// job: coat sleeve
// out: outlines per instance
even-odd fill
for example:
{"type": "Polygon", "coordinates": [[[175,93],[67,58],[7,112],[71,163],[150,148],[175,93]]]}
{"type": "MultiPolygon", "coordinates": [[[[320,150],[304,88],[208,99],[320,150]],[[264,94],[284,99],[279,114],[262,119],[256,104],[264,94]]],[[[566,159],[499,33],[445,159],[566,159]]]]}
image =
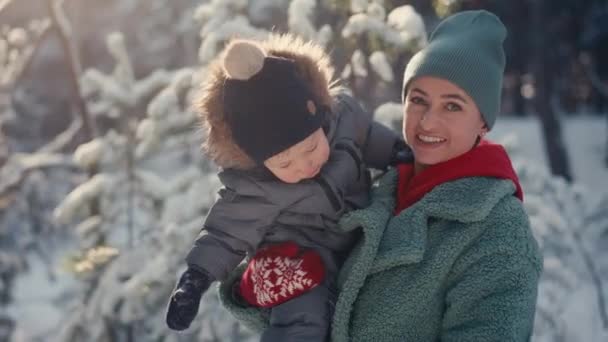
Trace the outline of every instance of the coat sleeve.
{"type": "Polygon", "coordinates": [[[364,177],[365,170],[360,151],[351,140],[344,140],[339,142],[331,149],[329,160],[323,167],[317,180],[326,193],[333,205],[335,210],[339,210],[343,205],[343,199],[345,194],[352,185],[360,181],[361,177],[364,177]]]}
{"type": "Polygon", "coordinates": [[[365,111],[355,99],[348,95],[341,93],[338,97],[339,102],[338,111],[339,115],[344,117],[345,120],[352,120],[354,124],[347,126],[354,131],[355,142],[360,146],[363,159],[367,166],[378,169],[385,169],[391,161],[396,143],[403,140],[399,133],[374,120],[372,114],[365,111]]]}
{"type": "Polygon", "coordinates": [[[204,269],[218,280],[224,280],[229,273],[243,260],[247,253],[255,250],[278,215],[279,207],[263,197],[245,196],[237,194],[232,190],[224,188],[220,192],[220,199],[214,204],[206,218],[203,228],[186,258],[187,263],[189,267],[204,269]]]}

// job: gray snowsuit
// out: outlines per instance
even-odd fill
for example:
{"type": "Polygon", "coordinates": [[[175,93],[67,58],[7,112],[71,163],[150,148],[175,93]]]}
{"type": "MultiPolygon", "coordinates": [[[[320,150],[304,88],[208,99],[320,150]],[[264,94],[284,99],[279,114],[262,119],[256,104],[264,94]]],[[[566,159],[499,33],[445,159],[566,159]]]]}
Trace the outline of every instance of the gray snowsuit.
{"type": "Polygon", "coordinates": [[[259,168],[252,170],[225,169],[218,175],[224,187],[219,192],[219,199],[209,211],[202,230],[186,259],[188,266],[203,269],[217,280],[226,280],[228,276],[246,256],[252,256],[259,247],[287,241],[294,241],[301,247],[314,249],[322,258],[327,272],[323,283],[304,294],[271,308],[271,328],[265,331],[261,341],[321,341],[326,340],[336,295],[335,279],[342,262],[357,238],[357,233],[345,233],[336,228],[339,218],[346,212],[368,206],[369,201],[370,175],[366,167],[384,169],[389,163],[398,134],[373,120],[352,97],[341,93],[337,98],[336,114],[323,126],[331,148],[329,160],[316,177],[293,184],[281,182],[266,169],[259,168]]]}

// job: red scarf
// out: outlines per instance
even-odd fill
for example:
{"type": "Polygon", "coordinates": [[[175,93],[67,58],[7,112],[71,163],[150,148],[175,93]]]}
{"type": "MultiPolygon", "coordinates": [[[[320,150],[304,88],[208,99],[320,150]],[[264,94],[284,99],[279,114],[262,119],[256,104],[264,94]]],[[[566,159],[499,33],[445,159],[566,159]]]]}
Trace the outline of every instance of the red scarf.
{"type": "Polygon", "coordinates": [[[516,196],[523,201],[523,192],[517,176],[506,151],[502,146],[487,140],[482,140],[478,146],[460,156],[438,164],[432,165],[415,175],[413,164],[402,164],[398,166],[398,179],[396,214],[407,208],[418,201],[436,186],[446,182],[469,177],[492,177],[512,180],[516,187],[516,196]]]}

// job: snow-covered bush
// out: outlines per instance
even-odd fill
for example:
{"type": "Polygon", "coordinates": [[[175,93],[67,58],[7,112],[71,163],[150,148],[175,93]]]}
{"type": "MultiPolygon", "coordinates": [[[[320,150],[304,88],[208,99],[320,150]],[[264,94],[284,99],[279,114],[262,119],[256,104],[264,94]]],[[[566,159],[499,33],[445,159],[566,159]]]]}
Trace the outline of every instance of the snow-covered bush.
{"type": "Polygon", "coordinates": [[[582,186],[569,184],[561,178],[552,177],[547,170],[534,162],[516,157],[523,147],[518,145],[516,136],[508,136],[503,142],[511,155],[525,193],[524,203],[534,234],[538,241],[544,258],[544,268],[540,283],[534,333],[534,341],[600,341],[608,339],[608,248],[608,196],[597,197],[582,186]]]}

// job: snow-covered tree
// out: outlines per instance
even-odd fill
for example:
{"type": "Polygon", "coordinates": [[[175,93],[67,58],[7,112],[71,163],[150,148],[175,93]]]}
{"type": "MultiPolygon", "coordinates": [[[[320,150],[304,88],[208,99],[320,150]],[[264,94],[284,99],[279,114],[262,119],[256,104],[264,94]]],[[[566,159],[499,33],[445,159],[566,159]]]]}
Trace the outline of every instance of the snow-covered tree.
{"type": "MultiPolygon", "coordinates": [[[[26,252],[47,260],[60,243],[63,232],[52,223],[52,208],[79,180],[73,171],[73,164],[66,156],[48,153],[33,154],[19,153],[13,136],[7,133],[15,116],[11,103],[15,84],[20,80],[38,45],[39,40],[49,28],[49,20],[34,20],[21,27],[11,27],[7,25],[0,26],[0,307],[5,307],[14,300],[15,278],[30,266],[26,259],[26,252]]],[[[13,317],[3,310],[0,313],[0,340],[7,340],[15,324],[13,317]]],[[[56,276],[48,266],[46,270],[50,279],[56,276]]],[[[0,10],[9,3],[5,2],[0,4],[0,10]]]]}
{"type": "Polygon", "coordinates": [[[352,14],[341,31],[344,52],[349,61],[345,66],[341,74],[342,78],[348,81],[356,97],[362,99],[374,106],[390,100],[395,100],[399,98],[401,74],[407,61],[415,51],[426,44],[426,29],[422,18],[411,5],[404,5],[387,11],[381,1],[352,0],[350,10],[352,14]]]}
{"type": "MultiPolygon", "coordinates": [[[[118,36],[112,36],[108,44],[116,58],[117,64],[112,76],[93,70],[84,74],[83,85],[92,104],[98,108],[96,115],[110,114],[119,130],[109,129],[105,135],[80,146],[73,155],[77,165],[92,173],[92,177],[72,191],[55,211],[56,219],[62,224],[79,223],[75,229],[81,237],[80,251],[72,259],[71,268],[84,282],[71,302],[67,321],[56,337],[57,341],[77,341],[128,340],[134,336],[139,340],[175,340],[181,338],[169,332],[164,323],[164,308],[178,272],[183,266],[183,258],[201,227],[205,213],[212,203],[219,184],[208,161],[202,157],[199,147],[201,139],[196,130],[195,116],[190,109],[191,95],[196,89],[193,85],[200,76],[195,70],[187,68],[169,72],[158,72],[141,80],[135,80],[130,72],[130,61],[118,36]],[[148,101],[144,117],[138,121],[129,116],[129,108],[137,107],[142,98],[148,101]]],[[[195,334],[198,339],[209,340],[230,334],[240,341],[246,334],[230,319],[214,317],[219,303],[213,296],[208,296],[203,307],[200,324],[214,319],[223,324],[212,324],[212,330],[193,327],[190,337],[195,334]]]]}

